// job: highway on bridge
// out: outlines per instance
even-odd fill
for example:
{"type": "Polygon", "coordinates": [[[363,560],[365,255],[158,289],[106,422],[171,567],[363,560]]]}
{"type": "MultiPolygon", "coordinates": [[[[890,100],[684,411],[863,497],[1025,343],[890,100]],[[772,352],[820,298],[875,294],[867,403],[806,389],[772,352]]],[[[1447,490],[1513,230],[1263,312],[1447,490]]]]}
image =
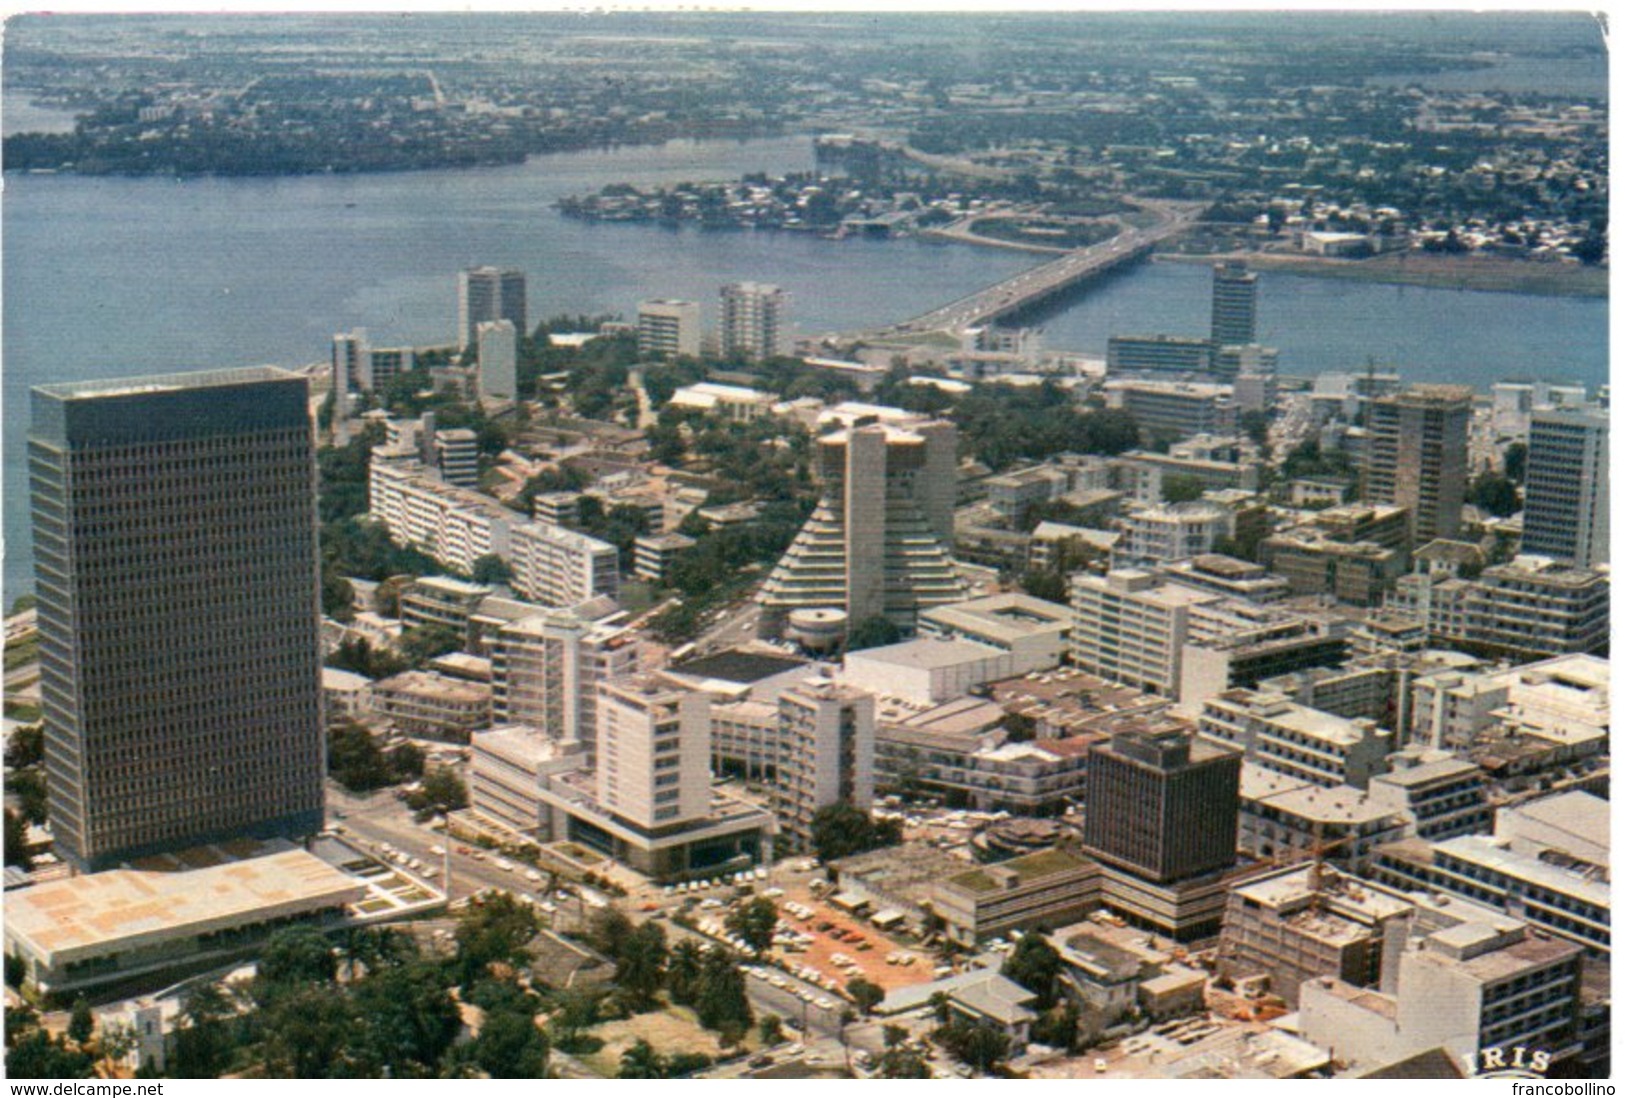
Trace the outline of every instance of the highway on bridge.
{"type": "Polygon", "coordinates": [[[1087,279],[1147,255],[1156,244],[1185,230],[1205,205],[1139,199],[1138,205],[1160,216],[1159,224],[1146,228],[1131,228],[1106,241],[1076,250],[1011,277],[954,302],[895,325],[865,333],[867,339],[896,338],[939,331],[955,331],[987,324],[1022,310],[1087,279]]]}

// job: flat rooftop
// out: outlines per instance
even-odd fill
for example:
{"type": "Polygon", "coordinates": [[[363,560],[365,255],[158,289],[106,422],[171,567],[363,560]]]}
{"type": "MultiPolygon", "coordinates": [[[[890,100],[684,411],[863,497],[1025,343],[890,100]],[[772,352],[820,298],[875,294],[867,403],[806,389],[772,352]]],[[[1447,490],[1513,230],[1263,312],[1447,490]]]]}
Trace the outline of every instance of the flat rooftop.
{"type": "Polygon", "coordinates": [[[791,658],[733,649],[671,666],[668,670],[673,673],[698,679],[716,679],[743,685],[753,684],[763,679],[805,666],[805,661],[791,658]]]}
{"type": "Polygon", "coordinates": [[[164,860],[148,859],[141,868],[118,869],[45,883],[8,894],[6,906],[6,934],[27,940],[42,957],[103,953],[110,947],[131,948],[174,937],[195,935],[269,918],[358,902],[367,894],[366,886],[316,856],[282,842],[274,853],[189,868],[187,860],[202,860],[196,851],[170,860],[167,868],[157,868],[164,860]]]}
{"type": "Polygon", "coordinates": [[[97,379],[35,386],[34,391],[62,399],[92,398],[189,389],[215,388],[271,380],[297,380],[300,375],[272,366],[252,366],[239,368],[106,379],[97,379]]]}
{"type": "Polygon", "coordinates": [[[1094,863],[1088,859],[1059,848],[1053,848],[961,873],[945,882],[949,886],[976,894],[981,894],[996,891],[998,886],[995,876],[1004,871],[1016,874],[1022,886],[1046,877],[1092,867],[1094,863]]]}
{"type": "Polygon", "coordinates": [[[935,670],[998,657],[1004,654],[1001,650],[974,642],[927,637],[895,644],[852,652],[847,657],[848,666],[854,661],[884,664],[916,670],[935,670]]]}

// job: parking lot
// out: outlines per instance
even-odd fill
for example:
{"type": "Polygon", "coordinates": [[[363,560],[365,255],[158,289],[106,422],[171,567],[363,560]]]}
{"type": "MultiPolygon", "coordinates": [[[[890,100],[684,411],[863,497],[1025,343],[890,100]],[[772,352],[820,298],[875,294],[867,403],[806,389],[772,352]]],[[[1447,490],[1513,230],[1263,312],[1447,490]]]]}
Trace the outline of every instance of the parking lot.
{"type": "Polygon", "coordinates": [[[780,901],[781,921],[794,931],[802,948],[783,954],[789,963],[809,968],[842,989],[858,975],[886,990],[930,981],[934,962],[928,951],[886,934],[850,914],[837,909],[803,889],[795,889],[780,901]]]}

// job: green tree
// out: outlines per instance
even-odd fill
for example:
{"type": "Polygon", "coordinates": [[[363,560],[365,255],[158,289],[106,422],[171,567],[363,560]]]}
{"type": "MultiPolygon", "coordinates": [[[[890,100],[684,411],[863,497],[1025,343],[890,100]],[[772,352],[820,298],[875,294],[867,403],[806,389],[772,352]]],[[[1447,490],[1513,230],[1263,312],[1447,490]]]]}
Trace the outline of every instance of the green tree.
{"type": "Polygon", "coordinates": [[[983,1072],[987,1072],[1009,1055],[1011,1040],[1007,1034],[987,1022],[969,1022],[960,1020],[952,1022],[938,1030],[933,1037],[959,1060],[983,1072]]]}
{"type": "Polygon", "coordinates": [[[352,994],[362,1026],[362,1041],[369,1051],[369,1059],[377,1062],[394,1078],[431,1076],[462,1030],[459,1010],[444,983],[444,975],[439,965],[417,959],[404,964],[380,967],[355,985],[352,994]]]}
{"type": "Polygon", "coordinates": [[[727,928],[748,944],[757,955],[771,947],[778,920],[777,908],[773,901],[764,897],[756,897],[730,911],[725,921],[727,928]]]}
{"type": "Polygon", "coordinates": [[[771,1046],[784,1041],[784,1033],[782,1020],[775,1014],[767,1014],[760,1019],[758,1025],[758,1037],[763,1046],[771,1046]]]}
{"type": "Polygon", "coordinates": [[[467,807],[469,803],[466,785],[453,769],[445,766],[437,766],[427,770],[423,775],[421,790],[414,796],[409,797],[407,802],[415,811],[435,813],[455,811],[467,807]]]}
{"type": "Polygon", "coordinates": [[[668,992],[673,1002],[684,1005],[693,1005],[699,993],[703,968],[703,956],[697,944],[692,939],[684,938],[676,943],[670,951],[666,968],[666,984],[668,992]]]}
{"type": "Polygon", "coordinates": [[[1467,494],[1467,502],[1497,517],[1503,517],[1513,514],[1519,507],[1518,493],[1514,482],[1506,476],[1486,472],[1475,478],[1467,494]]]}
{"type": "Polygon", "coordinates": [[[294,987],[260,1010],[256,1018],[261,1037],[258,1049],[265,1075],[270,1078],[298,1079],[370,1077],[377,1074],[380,1066],[366,1058],[363,1044],[357,1041],[363,1023],[349,997],[313,982],[294,987]]]}
{"type": "Polygon", "coordinates": [[[8,1049],[5,1062],[7,1077],[13,1079],[72,1079],[92,1077],[93,1059],[89,1054],[77,1049],[70,1049],[62,1038],[53,1039],[44,1029],[34,1028],[8,1049]]]}
{"type": "Polygon", "coordinates": [[[180,1016],[171,1041],[172,1054],[169,1058],[168,1067],[172,1076],[180,1078],[218,1078],[231,1063],[235,1047],[227,1020],[233,1016],[233,1008],[217,984],[205,983],[192,986],[183,997],[180,1016]]]}
{"type": "Polygon", "coordinates": [[[667,950],[664,931],[656,922],[646,922],[635,929],[626,939],[619,955],[615,978],[617,985],[630,996],[636,1009],[646,1009],[654,1004],[657,993],[663,983],[667,950]]]}
{"type": "Polygon", "coordinates": [[[846,802],[836,802],[817,811],[811,821],[812,845],[819,860],[825,862],[901,842],[901,832],[897,821],[876,821],[867,813],[846,802]]]}
{"type": "Polygon", "coordinates": [[[529,961],[528,944],[539,930],[535,909],[505,891],[487,897],[481,906],[468,908],[461,917],[454,935],[457,949],[453,964],[459,985],[468,990],[484,975],[492,964],[524,965],[529,961]]]}
{"type": "Polygon", "coordinates": [[[487,554],[475,560],[470,570],[471,579],[475,584],[498,585],[510,583],[512,578],[511,567],[497,554],[487,554]]]}
{"type": "Polygon", "coordinates": [[[1031,1032],[1032,1039],[1038,1043],[1070,1052],[1074,1050],[1078,1038],[1079,1009],[1070,1001],[1064,1001],[1043,1012],[1033,1025],[1031,1032]]]}
{"type": "Polygon", "coordinates": [[[544,1077],[550,1052],[546,1035],[536,1026],[534,1018],[521,1013],[504,1011],[487,1016],[472,1046],[472,1058],[486,1074],[495,1079],[538,1079],[544,1077]]]}
{"type": "Polygon", "coordinates": [[[22,816],[27,823],[45,824],[48,814],[48,792],[43,767],[36,766],[15,771],[6,779],[7,791],[17,797],[22,816]]]}
{"type": "Polygon", "coordinates": [[[95,1031],[95,1018],[87,999],[82,994],[74,1000],[67,1029],[67,1036],[77,1044],[83,1046],[89,1041],[95,1031]]]}
{"type": "Polygon", "coordinates": [[[1058,1000],[1061,957],[1042,934],[1029,931],[1023,934],[1002,966],[1002,974],[1038,996],[1038,1009],[1048,1010],[1058,1000]]]}
{"type": "Polygon", "coordinates": [[[1205,483],[1198,477],[1186,474],[1173,473],[1164,476],[1162,480],[1162,495],[1164,501],[1171,504],[1199,500],[1205,490],[1205,483]]]}
{"type": "Polygon", "coordinates": [[[1523,486],[1527,464],[1528,448],[1526,442],[1514,442],[1507,446],[1504,452],[1504,475],[1516,485],[1523,486]]]}
{"type": "Polygon", "coordinates": [[[402,657],[413,667],[422,667],[438,656],[458,650],[464,642],[464,637],[456,630],[445,625],[433,624],[409,628],[403,632],[397,643],[397,647],[402,657]]]}
{"type": "Polygon", "coordinates": [[[549,1022],[549,1031],[553,1037],[553,1045],[563,1051],[573,1053],[595,1051],[601,1043],[587,1037],[586,1031],[599,1023],[604,996],[602,990],[591,988],[568,988],[555,995],[555,1010],[549,1022]]]}
{"type": "Polygon", "coordinates": [[[659,1079],[666,1078],[666,1065],[664,1060],[646,1040],[640,1037],[621,1055],[617,1077],[623,1079],[659,1079]]]}
{"type": "Polygon", "coordinates": [[[590,919],[587,936],[589,943],[600,952],[612,959],[619,959],[624,947],[634,932],[634,923],[619,907],[612,905],[598,910],[590,919]]]}
{"type": "Polygon", "coordinates": [[[33,860],[27,849],[27,825],[20,814],[8,808],[4,812],[3,844],[0,848],[3,852],[5,865],[18,866],[26,871],[32,868],[33,860]]]}
{"type": "Polygon", "coordinates": [[[4,761],[6,766],[13,769],[18,769],[40,765],[44,757],[44,738],[43,723],[37,722],[20,725],[13,733],[5,751],[4,761]]]}
{"type": "Polygon", "coordinates": [[[311,926],[293,926],[278,931],[267,941],[257,967],[257,981],[266,992],[273,995],[278,991],[300,985],[334,982],[337,974],[337,959],[331,943],[321,931],[311,926]]]}
{"type": "Polygon", "coordinates": [[[897,643],[901,638],[901,633],[897,625],[883,615],[874,615],[859,622],[850,630],[846,643],[846,651],[855,651],[897,643]]]}
{"type": "Polygon", "coordinates": [[[329,774],[349,791],[358,793],[376,789],[391,783],[394,776],[382,750],[371,732],[364,726],[352,720],[344,720],[334,726],[329,732],[328,766],[329,774]]]}
{"type": "Polygon", "coordinates": [[[749,1027],[753,1019],[752,1011],[747,997],[744,977],[734,956],[725,950],[715,949],[704,958],[698,992],[694,1006],[702,1027],[718,1031],[736,1029],[741,1033],[749,1027]]]}
{"type": "Polygon", "coordinates": [[[846,986],[846,992],[866,1018],[872,1011],[885,999],[885,992],[882,987],[860,976],[850,980],[846,986]]]}

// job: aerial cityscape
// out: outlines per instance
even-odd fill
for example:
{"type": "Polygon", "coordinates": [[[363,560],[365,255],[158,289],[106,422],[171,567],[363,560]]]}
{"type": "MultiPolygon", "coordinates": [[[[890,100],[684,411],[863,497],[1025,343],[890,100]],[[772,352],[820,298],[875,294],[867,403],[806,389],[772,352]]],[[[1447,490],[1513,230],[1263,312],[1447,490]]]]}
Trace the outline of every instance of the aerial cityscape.
{"type": "Polygon", "coordinates": [[[1610,1078],[1608,75],[1603,27],[1565,12],[593,13],[24,15],[6,22],[0,137],[4,158],[4,1046],[9,1079],[120,1081],[143,1097],[178,1079],[1084,1079],[1088,1080],[1610,1078]]]}

